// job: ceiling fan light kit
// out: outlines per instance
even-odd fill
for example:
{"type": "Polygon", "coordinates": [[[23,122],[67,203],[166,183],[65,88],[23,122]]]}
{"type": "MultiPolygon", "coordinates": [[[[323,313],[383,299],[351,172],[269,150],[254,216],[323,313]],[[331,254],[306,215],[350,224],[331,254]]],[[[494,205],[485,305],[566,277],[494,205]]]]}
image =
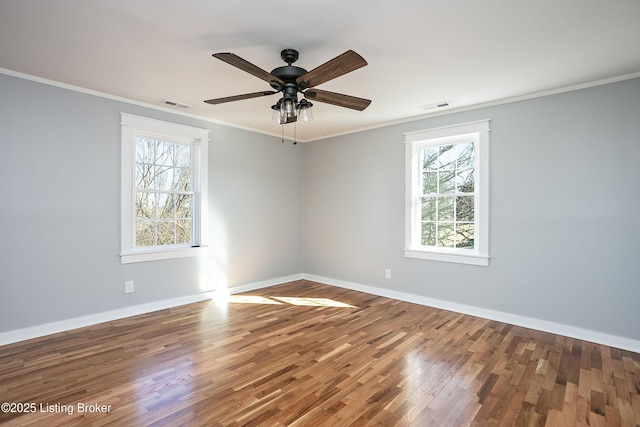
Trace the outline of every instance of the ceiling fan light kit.
{"type": "Polygon", "coordinates": [[[281,124],[285,124],[293,122],[299,119],[304,122],[311,121],[313,118],[312,108],[313,104],[305,99],[303,99],[296,103],[297,100],[281,98],[276,104],[271,106],[272,111],[272,121],[281,124]]]}
{"type": "Polygon", "coordinates": [[[298,115],[300,119],[301,120],[305,122],[313,120],[313,114],[312,110],[313,104],[305,99],[303,99],[299,102],[298,107],[298,115]]]}
{"type": "Polygon", "coordinates": [[[366,61],[357,53],[350,50],[317,67],[310,71],[291,65],[300,58],[298,51],[294,49],[283,49],[281,53],[281,59],[288,65],[275,68],[270,73],[260,68],[232,53],[215,53],[214,57],[253,75],[269,83],[273,90],[256,92],[233,96],[211,99],[204,102],[214,105],[229,102],[272,95],[279,93],[283,95],[272,107],[272,121],[282,125],[296,122],[299,117],[301,121],[309,121],[313,119],[312,109],[313,105],[308,99],[337,106],[361,111],[368,107],[370,100],[328,91],[315,89],[316,86],[367,65],[366,61]],[[298,101],[298,93],[302,93],[305,99],[298,101]]]}

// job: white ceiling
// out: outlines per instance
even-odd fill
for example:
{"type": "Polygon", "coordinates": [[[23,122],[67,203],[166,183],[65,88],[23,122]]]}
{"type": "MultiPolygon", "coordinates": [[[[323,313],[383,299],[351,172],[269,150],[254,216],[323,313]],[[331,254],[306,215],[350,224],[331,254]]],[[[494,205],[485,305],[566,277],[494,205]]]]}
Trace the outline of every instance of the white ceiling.
{"type": "MultiPolygon", "coordinates": [[[[373,100],[371,105],[362,112],[314,102],[314,121],[297,124],[297,139],[307,141],[434,113],[422,107],[448,100],[456,109],[640,74],[640,0],[407,0],[397,1],[357,0],[260,0],[238,1],[193,0],[0,0],[0,66],[7,73],[17,72],[157,106],[167,99],[194,106],[188,110],[174,109],[211,120],[278,136],[282,128],[271,121],[271,106],[277,99],[277,95],[218,105],[205,104],[202,100],[272,89],[266,82],[210,56],[217,52],[231,52],[268,71],[285,63],[279,58],[282,48],[295,48],[301,53],[296,65],[310,70],[351,48],[366,59],[369,65],[317,87],[373,100]]],[[[285,135],[293,136],[293,125],[285,126],[285,135]]]]}

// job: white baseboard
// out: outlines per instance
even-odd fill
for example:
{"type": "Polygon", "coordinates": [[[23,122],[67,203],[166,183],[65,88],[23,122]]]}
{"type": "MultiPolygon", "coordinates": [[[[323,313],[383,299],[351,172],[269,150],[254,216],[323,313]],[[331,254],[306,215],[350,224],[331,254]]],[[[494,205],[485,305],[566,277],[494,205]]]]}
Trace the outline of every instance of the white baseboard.
{"type": "MultiPolygon", "coordinates": [[[[211,299],[215,292],[213,291],[164,300],[107,311],[48,323],[11,331],[0,333],[0,346],[26,340],[97,324],[152,312],[211,299]]],[[[302,273],[234,287],[228,289],[229,294],[244,292],[302,279],[302,273]]]]}
{"type": "Polygon", "coordinates": [[[310,274],[303,274],[304,279],[334,286],[368,293],[389,298],[474,316],[528,328],[596,343],[640,353],[640,341],[624,337],[617,336],[548,321],[518,315],[514,314],[470,306],[408,293],[381,288],[310,274]]]}
{"type": "Polygon", "coordinates": [[[201,293],[199,294],[164,300],[107,311],[89,315],[62,320],[11,331],[0,333],[0,345],[4,345],[66,331],[133,316],[187,304],[203,301],[211,298],[210,293],[201,293]]]}
{"type": "MultiPolygon", "coordinates": [[[[640,353],[640,341],[548,321],[436,299],[414,294],[376,287],[310,274],[301,273],[228,288],[228,294],[236,294],[303,279],[389,298],[470,315],[528,328],[570,337],[640,353]]],[[[205,292],[197,294],[139,305],[63,320],[21,329],[0,333],[0,346],[101,323],[211,299],[215,292],[205,292]]]]}

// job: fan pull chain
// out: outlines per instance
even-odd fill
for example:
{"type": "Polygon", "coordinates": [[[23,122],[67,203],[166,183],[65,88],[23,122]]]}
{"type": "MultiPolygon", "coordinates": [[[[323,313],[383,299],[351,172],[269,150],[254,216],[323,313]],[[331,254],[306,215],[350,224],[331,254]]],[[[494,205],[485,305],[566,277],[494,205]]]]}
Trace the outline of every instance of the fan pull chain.
{"type": "Polygon", "coordinates": [[[294,122],[294,138],[293,145],[297,145],[297,122],[298,121],[294,122]]]}
{"type": "MultiPolygon", "coordinates": [[[[297,123],[294,122],[294,128],[293,145],[297,145],[297,123]]],[[[281,143],[283,143],[285,142],[284,135],[284,129],[285,127],[283,123],[281,126],[282,129],[281,134],[281,143]]]]}

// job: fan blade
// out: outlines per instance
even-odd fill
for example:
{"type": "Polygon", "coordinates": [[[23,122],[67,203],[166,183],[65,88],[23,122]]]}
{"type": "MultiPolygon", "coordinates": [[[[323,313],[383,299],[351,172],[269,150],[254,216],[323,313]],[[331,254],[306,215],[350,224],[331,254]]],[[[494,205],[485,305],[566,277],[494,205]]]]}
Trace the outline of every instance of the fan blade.
{"type": "Polygon", "coordinates": [[[212,56],[240,69],[253,75],[269,83],[276,81],[279,85],[284,85],[283,81],[270,73],[260,68],[238,56],[232,53],[217,53],[212,56]]]}
{"type": "Polygon", "coordinates": [[[350,50],[319,66],[296,79],[296,81],[303,89],[316,86],[367,65],[367,62],[358,54],[352,50],[350,50]]]}
{"type": "Polygon", "coordinates": [[[226,97],[206,100],[204,102],[215,105],[218,104],[235,101],[266,96],[274,94],[278,92],[272,91],[262,91],[240,95],[226,97]]]}
{"type": "Polygon", "coordinates": [[[356,97],[333,92],[315,89],[310,89],[304,92],[304,97],[312,100],[361,111],[367,108],[371,102],[371,100],[356,97]]]}

